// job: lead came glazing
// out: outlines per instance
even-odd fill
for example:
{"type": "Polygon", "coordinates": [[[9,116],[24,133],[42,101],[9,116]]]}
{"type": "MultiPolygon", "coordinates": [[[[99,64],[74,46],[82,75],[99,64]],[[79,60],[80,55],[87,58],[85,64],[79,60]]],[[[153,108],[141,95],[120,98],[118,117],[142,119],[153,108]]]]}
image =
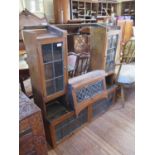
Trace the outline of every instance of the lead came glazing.
{"type": "Polygon", "coordinates": [[[87,99],[89,99],[94,96],[98,94],[101,94],[102,93],[104,88],[103,85],[103,81],[98,81],[98,82],[91,84],[87,86],[76,91],[76,95],[78,103],[79,103],[87,99]]]}

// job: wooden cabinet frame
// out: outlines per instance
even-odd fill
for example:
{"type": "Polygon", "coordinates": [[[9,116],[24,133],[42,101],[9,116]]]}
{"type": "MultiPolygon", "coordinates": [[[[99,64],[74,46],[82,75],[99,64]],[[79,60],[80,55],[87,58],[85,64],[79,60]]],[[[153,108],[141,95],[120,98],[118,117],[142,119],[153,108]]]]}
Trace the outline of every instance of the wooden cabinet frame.
{"type": "MultiPolygon", "coordinates": [[[[26,46],[26,50],[28,54],[28,58],[27,59],[29,67],[32,85],[32,88],[34,96],[34,100],[37,105],[41,108],[44,116],[46,116],[46,103],[56,98],[65,94],[66,94],[67,90],[68,73],[67,66],[67,32],[54,26],[49,25],[47,26],[43,26],[25,27],[24,32],[23,30],[24,41],[26,46]],[[54,43],[60,43],[58,42],[63,42],[62,49],[62,60],[63,66],[62,70],[63,74],[62,76],[64,81],[62,90],[58,91],[55,91],[49,95],[47,95],[46,88],[45,73],[44,75],[45,71],[43,60],[42,49],[42,45],[49,44],[53,44],[51,45],[52,47],[54,43]]],[[[54,62],[55,61],[51,62],[54,63],[54,62]]]]}
{"type": "Polygon", "coordinates": [[[108,37],[109,37],[113,35],[118,35],[117,43],[115,51],[115,58],[119,51],[120,41],[120,31],[118,27],[110,27],[106,26],[106,28],[103,24],[103,26],[96,28],[92,28],[90,29],[91,39],[90,38],[91,44],[90,42],[91,48],[91,52],[90,69],[92,70],[101,69],[105,70],[107,74],[111,74],[114,73],[114,70],[110,71],[106,71],[106,66],[107,58],[108,52],[107,54],[108,46],[108,37]],[[101,63],[96,63],[96,62],[100,62],[101,63]]]}
{"type": "MultiPolygon", "coordinates": [[[[69,80],[69,93],[68,97],[71,98],[69,102],[70,102],[70,105],[74,106],[75,114],[77,115],[84,109],[98,100],[102,99],[107,97],[107,93],[105,79],[105,73],[103,70],[99,70],[97,71],[93,71],[82,76],[82,75],[78,77],[74,77],[73,79],[69,80]],[[80,101],[78,101],[77,94],[78,94],[77,91],[83,92],[84,98],[80,101]],[[97,82],[101,82],[102,84],[98,89],[97,82]],[[94,89],[93,90],[93,91],[89,91],[90,88],[94,89]],[[94,94],[94,90],[96,91],[95,94],[94,94]],[[94,85],[94,86],[91,85],[95,84],[94,85]],[[98,91],[100,92],[97,92],[98,91]]],[[[80,99],[82,94],[80,92],[80,99]]]]}
{"type": "Polygon", "coordinates": [[[75,114],[78,115],[80,111],[81,111],[90,105],[94,103],[98,100],[103,99],[101,98],[105,98],[107,97],[106,86],[105,82],[104,77],[98,77],[92,80],[85,81],[78,84],[73,85],[72,88],[73,86],[72,93],[74,102],[75,114]],[[104,88],[101,94],[98,94],[81,102],[80,104],[78,103],[76,94],[76,90],[79,90],[80,88],[87,87],[87,86],[96,82],[98,81],[102,81],[103,82],[103,86],[104,88]]]}
{"type": "MultiPolygon", "coordinates": [[[[41,74],[44,75],[45,73],[44,65],[43,61],[42,57],[43,58],[41,46],[42,45],[53,43],[62,42],[64,46],[65,44],[65,38],[51,38],[47,40],[41,39],[43,40],[38,39],[38,53],[40,61],[40,66],[41,74]]],[[[46,81],[44,76],[42,76],[42,82],[43,90],[43,94],[44,102],[47,102],[60,96],[65,94],[66,92],[66,85],[64,89],[64,90],[58,92],[50,95],[47,95],[46,88],[46,86],[45,81],[46,81]]],[[[63,55],[64,59],[63,57],[64,66],[63,67],[65,73],[67,69],[67,59],[66,55],[67,56],[65,52],[65,45],[62,50],[63,50],[63,55]]],[[[64,85],[68,84],[67,83],[67,76],[68,75],[64,74],[64,85]]]]}
{"type": "MultiPolygon", "coordinates": [[[[47,119],[47,123],[46,123],[48,130],[49,128],[48,133],[49,133],[47,138],[50,144],[55,148],[59,143],[64,141],[65,140],[78,130],[79,130],[93,120],[97,118],[96,115],[94,118],[93,114],[93,110],[92,106],[97,103],[95,101],[93,104],[87,105],[89,106],[84,109],[88,108],[87,109],[88,113],[87,114],[87,121],[79,127],[77,128],[69,134],[68,135],[64,137],[59,141],[56,140],[56,126],[63,122],[72,117],[74,117],[78,118],[78,115],[77,117],[75,111],[71,111],[54,120],[53,119],[50,123],[47,119]]],[[[107,90],[107,96],[111,95],[109,94],[114,94],[114,96],[112,98],[112,103],[110,104],[113,104],[115,100],[115,96],[116,88],[115,86],[107,90]]],[[[103,108],[101,111],[102,112],[97,115],[97,116],[103,114],[104,110],[103,108]]],[[[106,100],[109,98],[102,98],[99,100],[106,100]]]]}

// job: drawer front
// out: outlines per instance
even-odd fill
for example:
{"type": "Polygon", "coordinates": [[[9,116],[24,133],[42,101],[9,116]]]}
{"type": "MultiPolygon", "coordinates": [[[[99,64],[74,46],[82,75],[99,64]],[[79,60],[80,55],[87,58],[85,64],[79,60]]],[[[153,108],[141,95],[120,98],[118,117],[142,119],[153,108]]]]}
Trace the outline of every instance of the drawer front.
{"type": "Polygon", "coordinates": [[[27,129],[20,131],[20,138],[19,151],[20,155],[34,155],[36,154],[35,147],[33,139],[33,135],[32,130],[31,128],[27,128],[27,129]]]}
{"type": "Polygon", "coordinates": [[[31,127],[30,122],[29,124],[29,119],[25,119],[21,121],[20,120],[19,129],[19,133],[20,133],[27,129],[31,127]]]}
{"type": "Polygon", "coordinates": [[[20,140],[20,155],[47,155],[47,148],[45,136],[44,132],[44,128],[42,119],[41,114],[42,113],[38,112],[32,115],[24,120],[20,121],[20,130],[19,134],[20,140]]]}
{"type": "Polygon", "coordinates": [[[77,118],[75,115],[74,115],[55,126],[56,141],[57,143],[67,136],[71,134],[77,129],[82,126],[82,125],[88,121],[88,110],[86,109],[82,111],[78,116],[77,118]]]}
{"type": "Polygon", "coordinates": [[[108,93],[108,97],[105,99],[101,99],[103,100],[97,101],[97,102],[93,104],[92,108],[92,112],[93,116],[94,117],[107,111],[110,106],[112,105],[115,95],[115,91],[110,92],[108,93]]]}
{"type": "Polygon", "coordinates": [[[39,113],[35,113],[34,115],[29,118],[29,122],[31,123],[33,135],[33,142],[35,146],[35,149],[37,153],[37,155],[47,155],[47,146],[45,137],[44,128],[43,122],[42,119],[40,111],[39,113]]]}

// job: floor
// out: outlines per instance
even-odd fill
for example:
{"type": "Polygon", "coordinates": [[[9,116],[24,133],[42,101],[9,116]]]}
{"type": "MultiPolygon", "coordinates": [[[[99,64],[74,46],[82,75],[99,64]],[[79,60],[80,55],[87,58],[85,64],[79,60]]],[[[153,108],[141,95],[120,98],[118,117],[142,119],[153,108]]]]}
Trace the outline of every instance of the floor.
{"type": "Polygon", "coordinates": [[[58,145],[56,149],[49,149],[48,155],[134,155],[135,153],[135,94],[134,89],[129,89],[131,90],[126,90],[126,94],[127,98],[126,99],[125,108],[122,108],[120,99],[104,114],[100,116],[89,124],[77,132],[75,134],[65,141],[58,145]]]}

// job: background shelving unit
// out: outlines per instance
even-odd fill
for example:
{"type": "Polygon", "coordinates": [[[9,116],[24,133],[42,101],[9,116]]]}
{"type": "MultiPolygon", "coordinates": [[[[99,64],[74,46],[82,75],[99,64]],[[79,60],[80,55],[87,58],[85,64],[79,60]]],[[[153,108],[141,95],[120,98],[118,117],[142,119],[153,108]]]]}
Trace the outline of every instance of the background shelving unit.
{"type": "Polygon", "coordinates": [[[134,21],[134,26],[135,24],[135,1],[133,0],[130,1],[122,2],[121,13],[122,16],[130,16],[133,21],[134,21]]]}
{"type": "Polygon", "coordinates": [[[104,0],[72,0],[70,1],[71,7],[71,18],[72,20],[79,19],[96,19],[98,17],[102,17],[106,16],[111,15],[112,11],[111,7],[112,9],[112,6],[115,13],[117,9],[117,4],[115,0],[110,1],[104,0]]]}
{"type": "Polygon", "coordinates": [[[128,1],[126,2],[122,2],[122,15],[127,16],[134,16],[135,14],[135,1],[128,1]]]}

